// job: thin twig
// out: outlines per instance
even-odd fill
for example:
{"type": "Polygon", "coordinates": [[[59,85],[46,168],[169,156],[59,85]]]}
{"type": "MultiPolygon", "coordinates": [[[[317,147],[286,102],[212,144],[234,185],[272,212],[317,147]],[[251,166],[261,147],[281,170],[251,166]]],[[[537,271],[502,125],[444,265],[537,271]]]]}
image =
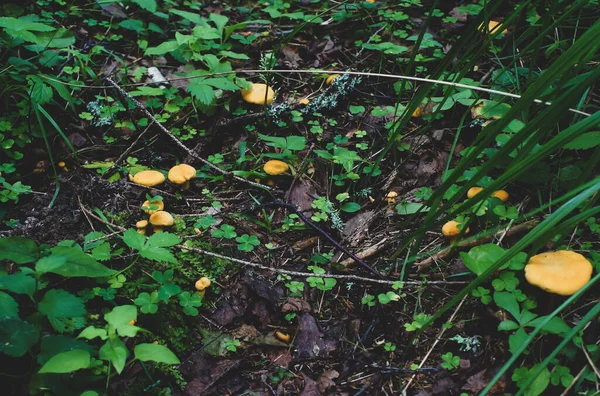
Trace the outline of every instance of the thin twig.
{"type": "Polygon", "coordinates": [[[186,146],[163,125],[147,110],[146,106],[137,100],[122,88],[110,77],[106,77],[106,81],[107,81],[124,96],[133,102],[136,107],[137,107],[155,124],[181,148],[190,156],[201,162],[213,170],[228,177],[230,177],[240,182],[248,184],[261,189],[270,191],[270,188],[261,184],[250,181],[234,175],[230,172],[226,171],[211,163],[197,154],[186,146]]]}

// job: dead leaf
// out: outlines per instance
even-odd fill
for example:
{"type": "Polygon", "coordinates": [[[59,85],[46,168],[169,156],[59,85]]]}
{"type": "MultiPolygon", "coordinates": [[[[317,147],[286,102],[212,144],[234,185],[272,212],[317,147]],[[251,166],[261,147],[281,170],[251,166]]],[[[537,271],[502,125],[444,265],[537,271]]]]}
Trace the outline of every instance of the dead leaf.
{"type": "Polygon", "coordinates": [[[318,391],[322,393],[323,395],[328,388],[336,385],[334,381],[332,380],[339,377],[339,373],[335,370],[327,370],[322,374],[317,382],[317,387],[318,391]]]}
{"type": "Polygon", "coordinates": [[[299,54],[299,48],[297,47],[288,45],[283,48],[282,51],[284,57],[283,64],[292,69],[298,69],[299,63],[302,59],[299,54]]]}
{"type": "Polygon", "coordinates": [[[334,350],[336,345],[335,341],[325,339],[315,318],[307,313],[303,313],[298,319],[299,328],[295,344],[295,348],[296,356],[301,357],[307,357],[326,356],[330,351],[334,350]]]}
{"type": "Polygon", "coordinates": [[[289,297],[282,305],[281,312],[285,313],[290,312],[310,312],[311,308],[310,304],[306,301],[302,299],[293,297],[289,297]]]}

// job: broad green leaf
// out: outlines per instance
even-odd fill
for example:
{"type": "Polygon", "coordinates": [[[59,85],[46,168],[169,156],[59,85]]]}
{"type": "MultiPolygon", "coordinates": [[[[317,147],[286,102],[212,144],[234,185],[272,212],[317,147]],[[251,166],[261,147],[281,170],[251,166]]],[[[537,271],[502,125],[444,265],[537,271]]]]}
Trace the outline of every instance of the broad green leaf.
{"type": "Polygon", "coordinates": [[[50,289],[44,296],[44,297],[38,306],[39,312],[51,318],[67,318],[84,316],[87,312],[82,300],[74,295],[62,289],[50,289]]]}
{"type": "Polygon", "coordinates": [[[79,338],[84,338],[89,340],[93,339],[97,337],[101,338],[102,340],[106,340],[108,336],[106,331],[105,329],[97,328],[93,326],[90,326],[86,328],[76,337],[79,338]]]}
{"type": "Polygon", "coordinates": [[[568,149],[583,150],[590,149],[596,147],[600,145],[600,132],[595,131],[593,132],[587,132],[575,138],[565,145],[564,148],[568,149]]]}
{"type": "MultiPolygon", "coordinates": [[[[567,333],[571,330],[571,327],[566,324],[561,318],[555,316],[550,319],[550,321],[543,326],[542,329],[550,333],[556,334],[560,334],[567,333]]],[[[546,316],[542,316],[528,322],[527,326],[533,327],[537,327],[540,323],[546,319],[546,316]]]]}
{"type": "Polygon", "coordinates": [[[141,96],[164,96],[165,92],[166,91],[160,88],[150,87],[136,87],[138,88],[134,91],[130,92],[129,94],[134,97],[141,96]]]}
{"type": "Polygon", "coordinates": [[[8,294],[4,292],[0,291],[0,318],[9,317],[18,317],[19,309],[18,304],[14,298],[8,294]]]}
{"type": "Polygon", "coordinates": [[[16,317],[10,318],[7,317],[0,319],[0,352],[13,357],[19,357],[25,355],[32,345],[36,343],[39,337],[39,329],[35,326],[16,317]]]}
{"type": "Polygon", "coordinates": [[[493,299],[496,304],[499,307],[507,311],[518,321],[520,321],[520,311],[518,303],[514,294],[509,292],[494,292],[493,299]]]}
{"type": "Polygon", "coordinates": [[[51,272],[67,277],[88,277],[92,278],[109,277],[117,272],[106,267],[92,258],[91,256],[76,249],[62,246],[58,246],[51,249],[51,255],[38,260],[35,268],[37,272],[44,273],[51,272]]]}
{"type": "Polygon", "coordinates": [[[413,203],[409,202],[407,203],[403,203],[396,205],[396,210],[399,215],[407,215],[416,213],[420,211],[421,212],[426,212],[430,209],[423,204],[419,203],[413,203]]]}
{"type": "Polygon", "coordinates": [[[31,22],[26,20],[22,18],[16,19],[18,18],[6,17],[0,17],[0,27],[16,32],[25,30],[41,32],[50,32],[55,30],[55,28],[45,24],[36,22],[31,22]]]}
{"type": "Polygon", "coordinates": [[[105,261],[111,259],[110,246],[109,242],[105,242],[100,245],[97,246],[92,250],[91,255],[94,259],[101,261],[105,261]]]}
{"type": "Polygon", "coordinates": [[[31,263],[37,260],[39,256],[39,249],[35,242],[30,239],[22,237],[9,237],[0,239],[0,259],[7,259],[16,263],[19,264],[31,263]]]}
{"type": "Polygon", "coordinates": [[[235,83],[225,78],[208,78],[201,81],[203,82],[201,83],[206,84],[212,86],[219,89],[232,91],[236,91],[240,89],[235,83]]]}
{"type": "Polygon", "coordinates": [[[359,204],[355,202],[345,202],[340,208],[341,211],[349,213],[354,213],[360,210],[360,204],[359,204]]]}
{"type": "Polygon", "coordinates": [[[158,46],[156,47],[150,47],[146,49],[145,54],[145,55],[149,56],[151,55],[155,55],[159,56],[176,50],[179,49],[179,44],[175,41],[167,41],[169,42],[164,42],[158,46]]]}
{"type": "Polygon", "coordinates": [[[36,359],[40,365],[44,365],[48,360],[59,353],[74,350],[84,350],[90,352],[94,350],[93,346],[88,345],[85,341],[62,335],[50,335],[42,338],[40,346],[40,352],[36,359]]]}
{"type": "Polygon", "coordinates": [[[32,51],[36,52],[40,52],[45,50],[48,48],[67,48],[75,43],[75,36],[68,30],[64,28],[60,28],[58,31],[45,33],[41,33],[36,35],[36,39],[35,44],[29,45],[25,47],[32,51]]]}
{"type": "Polygon", "coordinates": [[[85,350],[76,349],[76,350],[69,351],[60,353],[54,356],[47,361],[40,370],[39,373],[68,373],[89,367],[90,363],[90,353],[85,350]]]}
{"type": "Polygon", "coordinates": [[[135,346],[134,350],[134,354],[136,358],[143,362],[148,361],[152,361],[160,363],[173,364],[179,364],[180,362],[176,355],[166,347],[162,345],[146,343],[135,346]]]}
{"type": "Polygon", "coordinates": [[[201,17],[199,13],[194,13],[176,9],[172,8],[168,10],[170,11],[169,12],[175,15],[181,16],[183,18],[195,24],[199,25],[205,23],[203,17],[201,17]]]}
{"type": "Polygon", "coordinates": [[[151,236],[148,240],[148,245],[155,247],[166,247],[173,246],[179,244],[182,240],[177,235],[166,232],[156,233],[151,236]]]}
{"type": "Polygon", "coordinates": [[[125,367],[126,360],[129,354],[127,348],[123,342],[118,336],[114,338],[110,339],[100,348],[99,353],[99,358],[111,362],[119,375],[125,367]]]}
{"type": "Polygon", "coordinates": [[[122,305],[114,308],[111,312],[104,315],[104,318],[108,324],[115,328],[119,335],[132,337],[136,335],[140,328],[129,323],[137,321],[137,308],[133,305],[122,305]]]}
{"type": "Polygon", "coordinates": [[[138,233],[135,229],[127,229],[123,235],[123,241],[131,248],[137,250],[142,250],[147,239],[142,235],[138,233]]]}
{"type": "Polygon", "coordinates": [[[215,95],[212,87],[206,84],[196,83],[192,83],[188,85],[188,92],[195,98],[202,103],[206,105],[210,104],[213,102],[215,95]]]}
{"type": "Polygon", "coordinates": [[[229,19],[229,18],[223,15],[211,13],[209,16],[209,20],[213,22],[217,27],[217,29],[221,32],[222,32],[229,19]]]}
{"type": "Polygon", "coordinates": [[[518,329],[520,327],[519,324],[511,320],[505,320],[501,322],[500,322],[498,326],[498,330],[501,331],[510,331],[518,329]]]}
{"type": "Polygon", "coordinates": [[[500,259],[506,251],[499,246],[494,244],[484,244],[473,248],[467,253],[461,251],[460,256],[466,266],[473,272],[478,275],[483,273],[500,259]]]}
{"type": "Polygon", "coordinates": [[[19,294],[25,294],[32,297],[36,290],[36,280],[32,277],[25,274],[21,272],[15,274],[9,275],[5,275],[0,277],[0,287],[14,293],[19,294]]]}
{"type": "Polygon", "coordinates": [[[136,4],[142,8],[152,13],[156,12],[157,10],[157,5],[156,0],[132,0],[132,2],[136,4]]]}
{"type": "Polygon", "coordinates": [[[140,255],[145,258],[152,260],[161,261],[172,263],[177,263],[177,260],[173,254],[168,250],[164,248],[158,247],[154,247],[145,247],[141,252],[140,250],[140,255]]]}
{"type": "MultiPolygon", "coordinates": [[[[549,384],[551,375],[548,369],[545,367],[542,371],[526,390],[524,394],[527,396],[537,396],[541,394],[545,391],[549,384]]],[[[534,365],[530,370],[530,373],[533,373],[536,369],[538,365],[534,365]]]]}

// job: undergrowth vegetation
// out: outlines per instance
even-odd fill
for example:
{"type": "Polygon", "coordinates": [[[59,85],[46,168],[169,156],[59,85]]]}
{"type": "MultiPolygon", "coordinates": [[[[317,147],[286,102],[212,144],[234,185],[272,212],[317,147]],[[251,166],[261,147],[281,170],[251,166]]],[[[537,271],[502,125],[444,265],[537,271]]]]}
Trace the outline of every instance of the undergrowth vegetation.
{"type": "Polygon", "coordinates": [[[361,394],[595,394],[600,386],[597,378],[600,250],[600,117],[598,96],[600,33],[598,1],[375,1],[269,0],[214,2],[171,0],[74,1],[64,0],[7,1],[0,4],[0,261],[0,352],[5,363],[0,376],[6,394],[361,394]]]}

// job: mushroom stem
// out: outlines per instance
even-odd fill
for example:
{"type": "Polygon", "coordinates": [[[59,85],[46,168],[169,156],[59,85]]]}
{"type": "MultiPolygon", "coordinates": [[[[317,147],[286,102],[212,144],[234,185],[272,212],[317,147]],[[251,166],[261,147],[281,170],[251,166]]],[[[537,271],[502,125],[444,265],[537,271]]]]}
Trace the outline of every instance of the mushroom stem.
{"type": "Polygon", "coordinates": [[[161,226],[154,226],[154,233],[159,233],[163,232],[163,227],[161,226]]]}

